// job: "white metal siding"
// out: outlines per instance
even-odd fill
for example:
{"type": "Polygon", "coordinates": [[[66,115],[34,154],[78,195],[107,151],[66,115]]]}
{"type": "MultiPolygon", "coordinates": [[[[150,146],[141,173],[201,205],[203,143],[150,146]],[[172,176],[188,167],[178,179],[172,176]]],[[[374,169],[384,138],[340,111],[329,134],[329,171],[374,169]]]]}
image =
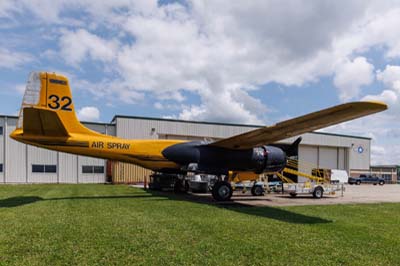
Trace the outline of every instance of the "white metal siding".
{"type": "Polygon", "coordinates": [[[78,163],[79,179],[79,183],[105,183],[106,181],[106,169],[105,160],[101,159],[86,157],[82,156],[78,156],[78,163]],[[82,166],[85,166],[83,165],[92,166],[104,166],[104,170],[105,170],[103,174],[87,173],[82,173],[82,166]]]}
{"type": "Polygon", "coordinates": [[[116,127],[114,125],[110,126],[112,125],[107,125],[106,127],[107,135],[114,136],[116,135],[116,127]]]}
{"type": "Polygon", "coordinates": [[[78,157],[79,156],[70,154],[59,152],[59,178],[58,182],[61,183],[78,183],[78,157]]]}
{"type": "Polygon", "coordinates": [[[106,134],[106,125],[102,124],[98,124],[88,123],[83,125],[87,126],[86,127],[90,129],[100,133],[102,134],[106,134]]]}
{"type": "Polygon", "coordinates": [[[123,138],[152,139],[159,139],[158,135],[170,135],[198,137],[203,137],[224,138],[246,132],[257,128],[255,127],[236,126],[228,125],[219,125],[172,121],[155,120],[120,118],[116,118],[116,132],[118,136],[123,138]]]}
{"type": "MultiPolygon", "coordinates": [[[[7,137],[6,144],[6,153],[4,166],[5,174],[5,181],[8,183],[27,183],[26,176],[26,157],[27,153],[26,152],[27,146],[14,140],[9,137],[7,137]]],[[[8,136],[16,127],[17,119],[7,119],[7,123],[5,133],[8,136]]]]}
{"type": "Polygon", "coordinates": [[[28,152],[27,157],[28,158],[27,171],[28,176],[27,183],[57,183],[58,179],[57,173],[32,173],[32,164],[49,165],[56,165],[58,172],[57,157],[57,152],[35,147],[33,146],[28,146],[27,151],[28,152]]]}
{"type": "Polygon", "coordinates": [[[349,148],[350,164],[350,169],[364,170],[368,170],[370,166],[370,142],[369,140],[359,139],[355,139],[351,147],[349,148]],[[360,152],[360,147],[362,150],[362,152],[360,152]]]}
{"type": "MultiPolygon", "coordinates": [[[[313,168],[317,168],[318,166],[318,147],[301,145],[299,148],[299,157],[298,155],[299,161],[299,171],[304,173],[311,174],[313,168]]],[[[306,179],[303,177],[298,177],[298,182],[304,182],[306,179]]]]}
{"type": "Polygon", "coordinates": [[[319,147],[319,158],[318,167],[320,168],[337,169],[338,167],[338,152],[337,148],[325,147],[319,147]]]}
{"type": "Polygon", "coordinates": [[[338,148],[338,169],[345,170],[349,170],[347,169],[347,165],[346,161],[347,159],[346,153],[346,149],[344,148],[338,148]]]}
{"type": "Polygon", "coordinates": [[[3,164],[3,172],[0,172],[0,183],[4,183],[5,182],[4,177],[4,156],[5,140],[7,139],[5,129],[5,120],[4,118],[0,118],[0,126],[3,127],[3,135],[0,135],[0,163],[3,164]]]}

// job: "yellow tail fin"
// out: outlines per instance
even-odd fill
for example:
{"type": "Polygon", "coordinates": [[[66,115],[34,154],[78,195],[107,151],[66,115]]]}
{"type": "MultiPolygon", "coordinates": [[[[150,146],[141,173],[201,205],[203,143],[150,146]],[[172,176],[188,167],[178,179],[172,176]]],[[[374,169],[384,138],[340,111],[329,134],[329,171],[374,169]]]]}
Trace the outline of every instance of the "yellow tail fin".
{"type": "Polygon", "coordinates": [[[66,137],[73,133],[82,134],[98,135],[99,134],[83,126],[78,120],[75,111],[68,79],[61,75],[55,73],[43,72],[32,72],[29,77],[25,92],[17,126],[17,129],[22,129],[24,134],[28,134],[44,136],[66,137]]]}

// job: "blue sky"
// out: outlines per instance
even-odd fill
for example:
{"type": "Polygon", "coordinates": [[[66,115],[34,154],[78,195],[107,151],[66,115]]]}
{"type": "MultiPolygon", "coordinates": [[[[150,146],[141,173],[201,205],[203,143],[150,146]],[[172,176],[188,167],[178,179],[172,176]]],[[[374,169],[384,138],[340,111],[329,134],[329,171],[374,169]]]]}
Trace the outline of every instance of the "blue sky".
{"type": "Polygon", "coordinates": [[[257,1],[245,2],[221,0],[215,1],[190,1],[110,0],[105,3],[85,0],[2,0],[0,4],[0,113],[14,116],[18,112],[26,80],[30,71],[37,70],[57,71],[68,76],[72,87],[75,106],[81,120],[109,122],[115,114],[251,124],[269,124],[344,102],[360,100],[381,100],[389,104],[390,110],[384,113],[329,128],[324,131],[373,137],[372,163],[400,163],[400,124],[397,118],[400,114],[400,5],[389,1],[300,1],[257,1]]]}

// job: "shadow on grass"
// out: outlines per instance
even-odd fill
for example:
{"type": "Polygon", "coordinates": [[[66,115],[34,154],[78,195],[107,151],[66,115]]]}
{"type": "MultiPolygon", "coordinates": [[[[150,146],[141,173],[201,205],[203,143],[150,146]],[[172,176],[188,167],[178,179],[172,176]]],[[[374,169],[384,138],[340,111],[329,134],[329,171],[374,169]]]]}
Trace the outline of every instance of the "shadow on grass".
{"type": "Polygon", "coordinates": [[[74,200],[92,200],[125,199],[131,199],[133,200],[141,198],[146,198],[146,200],[160,200],[188,201],[200,204],[204,204],[223,209],[254,216],[267,218],[290,223],[301,224],[317,224],[330,223],[331,221],[317,217],[309,216],[278,208],[270,207],[266,206],[262,207],[257,207],[235,202],[233,201],[220,203],[213,201],[210,197],[180,194],[175,194],[171,192],[147,191],[148,193],[144,194],[142,193],[135,195],[98,196],[77,196],[53,198],[44,198],[36,196],[26,196],[12,197],[4,199],[0,199],[0,208],[8,208],[17,207],[42,201],[74,200]]]}
{"type": "Polygon", "coordinates": [[[8,208],[17,207],[25,205],[34,203],[40,201],[46,201],[69,200],[90,200],[113,199],[124,199],[147,198],[152,198],[152,195],[146,195],[142,194],[144,195],[135,195],[113,196],[80,196],[53,198],[45,198],[34,196],[26,196],[12,197],[4,199],[0,199],[0,208],[8,208]]]}
{"type": "Polygon", "coordinates": [[[318,224],[331,223],[332,221],[324,219],[317,217],[309,216],[289,211],[283,209],[264,206],[262,207],[253,207],[246,205],[242,206],[220,206],[220,207],[237,212],[244,213],[250,215],[272,219],[290,223],[301,224],[318,224]]]}
{"type": "Polygon", "coordinates": [[[12,197],[4,199],[0,199],[0,208],[8,208],[21,206],[37,202],[43,200],[43,198],[35,196],[21,196],[19,197],[12,197]]]}
{"type": "Polygon", "coordinates": [[[180,201],[189,201],[201,204],[205,204],[219,208],[254,216],[267,218],[289,223],[300,224],[321,224],[330,223],[333,221],[317,217],[310,216],[278,208],[266,206],[260,207],[248,205],[232,201],[224,202],[216,202],[209,197],[202,196],[198,196],[191,194],[177,194],[158,191],[153,191],[149,190],[148,192],[154,196],[161,197],[165,197],[171,200],[180,201]]]}

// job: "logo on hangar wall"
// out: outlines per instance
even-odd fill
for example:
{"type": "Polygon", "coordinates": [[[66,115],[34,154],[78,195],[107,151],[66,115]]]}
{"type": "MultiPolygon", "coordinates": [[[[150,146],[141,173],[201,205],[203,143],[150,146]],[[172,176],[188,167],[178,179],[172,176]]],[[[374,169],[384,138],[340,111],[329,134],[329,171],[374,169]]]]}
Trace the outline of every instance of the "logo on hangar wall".
{"type": "Polygon", "coordinates": [[[357,153],[361,153],[360,154],[364,152],[364,148],[361,146],[359,146],[357,150],[359,152],[357,153]]]}
{"type": "Polygon", "coordinates": [[[354,145],[353,147],[353,151],[358,153],[359,154],[363,154],[366,150],[367,152],[367,147],[366,149],[363,145],[354,145]]]}

